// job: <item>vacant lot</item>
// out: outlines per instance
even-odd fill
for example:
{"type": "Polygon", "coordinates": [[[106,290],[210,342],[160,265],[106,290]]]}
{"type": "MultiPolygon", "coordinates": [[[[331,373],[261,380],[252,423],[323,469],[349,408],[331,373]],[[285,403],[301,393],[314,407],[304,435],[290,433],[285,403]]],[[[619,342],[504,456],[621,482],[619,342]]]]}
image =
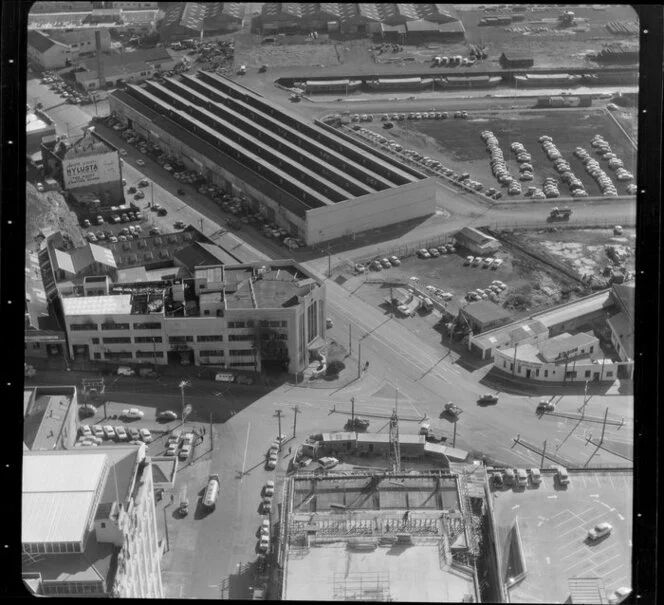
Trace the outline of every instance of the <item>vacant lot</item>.
{"type": "MultiPolygon", "coordinates": [[[[427,156],[438,159],[445,165],[458,172],[469,172],[472,178],[479,180],[485,187],[500,187],[490,171],[489,156],[480,134],[484,130],[491,130],[497,138],[511,173],[515,176],[519,174],[518,165],[510,149],[511,142],[521,142],[532,156],[535,179],[532,183],[524,183],[524,193],[528,184],[540,186],[545,178],[559,176],[543,151],[538,139],[541,135],[549,135],[565,159],[569,162],[574,174],[582,180],[589,195],[600,195],[601,191],[597,183],[586,173],[584,165],[572,154],[577,145],[592,151],[590,144],[593,136],[598,133],[610,144],[613,152],[624,161],[625,168],[635,174],[636,168],[636,152],[619,128],[603,110],[560,110],[533,110],[493,112],[470,112],[470,119],[426,120],[397,122],[387,135],[401,144],[405,148],[414,149],[427,156]]],[[[374,131],[386,134],[378,122],[370,125],[374,131]]],[[[625,184],[614,180],[619,193],[625,193],[625,184]]],[[[561,183],[559,187],[562,197],[569,193],[567,186],[561,183]]],[[[606,162],[600,160],[607,174],[612,175],[606,162]]]]}
{"type": "Polygon", "coordinates": [[[535,67],[581,67],[585,65],[595,65],[584,59],[587,53],[601,48],[604,44],[638,38],[614,35],[609,33],[605,26],[609,21],[637,21],[637,16],[634,10],[627,5],[610,6],[600,12],[588,6],[572,6],[581,31],[572,29],[556,30],[556,20],[564,9],[556,7],[541,7],[525,11],[525,21],[513,23],[516,27],[546,27],[548,31],[537,33],[529,32],[519,33],[509,30],[508,26],[478,26],[479,20],[486,16],[494,16],[499,13],[486,13],[482,10],[459,11],[458,13],[466,30],[466,39],[469,43],[486,45],[490,59],[497,60],[501,52],[517,51],[533,54],[535,67]]]}
{"type": "Polygon", "coordinates": [[[636,243],[635,229],[625,229],[622,237],[614,236],[612,230],[606,229],[566,229],[551,233],[543,230],[537,231],[524,231],[518,232],[519,238],[534,249],[541,249],[563,262],[580,274],[588,274],[601,275],[603,268],[612,263],[606,253],[606,246],[613,246],[618,252],[627,256],[625,266],[628,271],[633,271],[635,261],[634,254],[636,243]]]}

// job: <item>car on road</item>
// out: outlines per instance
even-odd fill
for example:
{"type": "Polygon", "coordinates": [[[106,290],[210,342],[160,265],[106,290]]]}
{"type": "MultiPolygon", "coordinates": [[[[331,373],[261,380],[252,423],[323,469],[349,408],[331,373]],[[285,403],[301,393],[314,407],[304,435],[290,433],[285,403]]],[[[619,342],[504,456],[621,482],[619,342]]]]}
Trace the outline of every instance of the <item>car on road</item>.
{"type": "Polygon", "coordinates": [[[424,248],[423,248],[419,250],[418,250],[417,254],[419,258],[426,259],[431,258],[431,253],[430,255],[429,251],[424,248]]]}
{"type": "Polygon", "coordinates": [[[190,444],[184,444],[181,449],[178,456],[180,460],[185,460],[189,457],[192,448],[190,444]]]}
{"type": "Polygon", "coordinates": [[[119,154],[124,157],[125,155],[126,157],[127,153],[126,149],[122,148],[119,148],[119,154]]]}
{"type": "Polygon", "coordinates": [[[126,431],[124,427],[120,426],[116,426],[118,427],[115,427],[115,432],[118,440],[124,441],[128,441],[128,436],[126,431]]]}
{"type": "Polygon", "coordinates": [[[144,412],[136,408],[130,408],[128,409],[123,409],[120,415],[121,418],[130,419],[139,419],[144,416],[144,412]]]}
{"type": "Polygon", "coordinates": [[[388,258],[388,259],[392,266],[400,266],[401,262],[399,258],[397,256],[393,255],[388,258]]]}
{"type": "Polygon", "coordinates": [[[161,233],[159,229],[160,228],[154,227],[149,230],[149,234],[152,235],[160,235],[161,233]]]}
{"type": "Polygon", "coordinates": [[[262,501],[262,512],[263,514],[267,514],[271,513],[272,509],[272,500],[269,498],[264,498],[262,501]]]}
{"type": "Polygon", "coordinates": [[[141,179],[138,183],[138,187],[143,188],[143,187],[147,187],[150,185],[150,181],[149,181],[146,179],[141,179]]]}
{"type": "Polygon", "coordinates": [[[137,200],[143,199],[145,198],[145,194],[141,191],[137,191],[134,195],[134,199],[137,200]]]}
{"type": "Polygon", "coordinates": [[[177,415],[174,411],[167,410],[157,414],[157,419],[160,420],[176,420],[178,416],[177,415]]]}
{"type": "Polygon", "coordinates": [[[174,223],[174,227],[178,229],[183,229],[187,226],[186,225],[183,221],[177,221],[174,223]]]}
{"type": "Polygon", "coordinates": [[[479,266],[482,262],[483,261],[482,257],[475,257],[471,264],[472,264],[473,267],[475,267],[479,266]]]}
{"type": "Polygon", "coordinates": [[[496,395],[490,394],[484,394],[479,397],[478,402],[481,403],[496,403],[498,402],[498,398],[496,395]]]}
{"type": "Polygon", "coordinates": [[[260,552],[265,553],[267,553],[269,549],[270,541],[269,536],[263,535],[261,535],[259,543],[259,548],[260,552]]]}
{"type": "Polygon", "coordinates": [[[612,531],[612,525],[606,522],[604,522],[597,525],[587,533],[587,539],[590,541],[594,541],[609,535],[612,531]]]}
{"type": "Polygon", "coordinates": [[[141,167],[144,167],[145,165],[145,161],[139,158],[139,159],[136,160],[136,164],[141,167]]]}
{"type": "Polygon", "coordinates": [[[540,411],[554,411],[555,409],[555,403],[552,401],[548,401],[550,400],[543,399],[538,403],[537,410],[540,411]]]}
{"type": "Polygon", "coordinates": [[[132,427],[128,427],[127,430],[129,437],[132,441],[135,441],[140,439],[140,434],[138,429],[132,427]]]}
{"type": "Polygon", "coordinates": [[[494,259],[492,264],[491,267],[492,270],[496,270],[497,269],[503,264],[504,260],[502,259],[494,259]]]}
{"type": "Polygon", "coordinates": [[[491,479],[494,486],[499,487],[503,487],[504,483],[502,472],[497,472],[493,474],[491,479]]]}
{"type": "Polygon", "coordinates": [[[365,265],[361,263],[357,263],[355,266],[355,271],[358,273],[363,273],[367,270],[366,269],[365,265]]]}
{"type": "Polygon", "coordinates": [[[264,496],[269,497],[274,495],[275,483],[273,480],[268,480],[264,486],[263,491],[264,496]]]}
{"type": "Polygon", "coordinates": [[[273,470],[276,468],[277,464],[277,459],[276,452],[274,455],[270,455],[267,460],[266,463],[266,468],[269,470],[273,470]]]}
{"type": "Polygon", "coordinates": [[[139,431],[141,440],[146,443],[150,443],[153,439],[153,438],[150,432],[147,428],[141,428],[139,431]]]}

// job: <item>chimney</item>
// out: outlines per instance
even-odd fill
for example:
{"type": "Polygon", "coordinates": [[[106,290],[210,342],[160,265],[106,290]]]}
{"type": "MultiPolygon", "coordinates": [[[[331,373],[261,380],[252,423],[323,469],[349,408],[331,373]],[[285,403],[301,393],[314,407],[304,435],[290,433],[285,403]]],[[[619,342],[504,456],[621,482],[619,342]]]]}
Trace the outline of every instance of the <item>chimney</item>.
{"type": "Polygon", "coordinates": [[[105,79],[103,73],[103,67],[101,55],[102,46],[101,43],[101,31],[96,29],[95,34],[96,53],[97,63],[97,67],[99,83],[99,89],[104,88],[105,84],[105,79]]]}

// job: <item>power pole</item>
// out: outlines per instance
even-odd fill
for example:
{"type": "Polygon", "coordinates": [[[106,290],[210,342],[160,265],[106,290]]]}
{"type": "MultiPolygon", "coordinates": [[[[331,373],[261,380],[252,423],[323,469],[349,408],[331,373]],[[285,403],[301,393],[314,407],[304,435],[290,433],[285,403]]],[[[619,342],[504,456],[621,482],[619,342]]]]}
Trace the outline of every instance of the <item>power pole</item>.
{"type": "Polygon", "coordinates": [[[179,386],[181,393],[181,402],[182,414],[181,412],[182,423],[184,424],[185,420],[184,415],[185,405],[184,392],[184,388],[190,386],[190,382],[186,380],[182,380],[179,384],[179,386]]]}
{"type": "Polygon", "coordinates": [[[391,318],[395,317],[394,316],[394,306],[393,289],[391,285],[390,290],[390,306],[391,318]]]}
{"type": "Polygon", "coordinates": [[[278,435],[277,442],[278,440],[279,451],[281,451],[281,439],[279,438],[281,435],[281,418],[282,414],[281,410],[276,410],[275,415],[278,419],[278,435]]]}
{"type": "Polygon", "coordinates": [[[294,438],[296,435],[296,425],[297,415],[300,411],[299,406],[296,405],[292,407],[294,414],[293,436],[294,438]]]}
{"type": "Polygon", "coordinates": [[[455,419],[454,424],[453,443],[453,448],[455,447],[457,430],[457,419],[455,419]]]}
{"type": "Polygon", "coordinates": [[[351,425],[354,426],[354,410],[355,398],[353,397],[352,396],[350,400],[351,402],[351,425]]]}
{"type": "Polygon", "coordinates": [[[328,254],[328,277],[332,278],[331,277],[331,247],[329,244],[327,248],[328,254]]]}

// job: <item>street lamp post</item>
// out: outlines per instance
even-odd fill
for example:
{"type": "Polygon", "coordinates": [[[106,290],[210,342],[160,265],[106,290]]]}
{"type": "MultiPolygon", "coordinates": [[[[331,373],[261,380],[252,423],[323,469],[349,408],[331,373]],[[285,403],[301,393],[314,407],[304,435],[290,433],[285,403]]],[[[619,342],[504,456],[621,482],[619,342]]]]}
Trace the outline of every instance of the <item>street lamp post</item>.
{"type": "Polygon", "coordinates": [[[184,388],[190,386],[190,382],[186,380],[182,380],[178,385],[180,389],[181,393],[181,402],[182,413],[181,415],[183,425],[185,421],[184,413],[185,409],[184,388]]]}

